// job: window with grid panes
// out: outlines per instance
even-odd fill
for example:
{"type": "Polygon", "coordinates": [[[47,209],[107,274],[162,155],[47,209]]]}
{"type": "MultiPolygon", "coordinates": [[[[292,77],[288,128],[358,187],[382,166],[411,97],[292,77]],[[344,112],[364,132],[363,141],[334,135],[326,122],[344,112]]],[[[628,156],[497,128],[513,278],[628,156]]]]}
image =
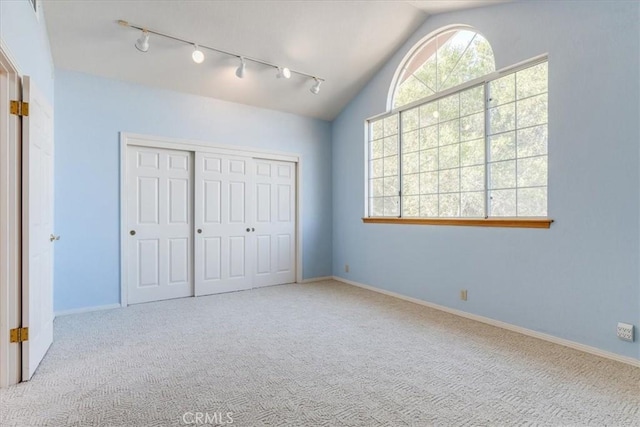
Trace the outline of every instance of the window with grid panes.
{"type": "Polygon", "coordinates": [[[398,118],[396,114],[372,123],[369,130],[370,140],[369,147],[370,158],[369,165],[370,187],[369,194],[369,210],[372,216],[399,216],[399,202],[398,133],[398,118]]]}
{"type": "Polygon", "coordinates": [[[430,96],[425,102],[369,122],[369,217],[443,218],[524,217],[546,217],[547,211],[547,61],[523,67],[517,71],[493,75],[458,90],[453,89],[445,96],[430,96]]]}
{"type": "Polygon", "coordinates": [[[547,149],[548,131],[547,126],[548,106],[548,62],[544,62],[489,82],[488,113],[488,150],[487,167],[489,176],[488,187],[488,216],[547,216],[547,149]]]}

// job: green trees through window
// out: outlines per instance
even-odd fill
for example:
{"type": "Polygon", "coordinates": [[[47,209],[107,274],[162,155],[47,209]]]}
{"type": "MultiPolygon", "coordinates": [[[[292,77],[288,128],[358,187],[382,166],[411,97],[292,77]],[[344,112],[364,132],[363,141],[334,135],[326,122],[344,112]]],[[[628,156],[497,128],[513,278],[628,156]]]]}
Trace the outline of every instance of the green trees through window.
{"type": "Polygon", "coordinates": [[[547,217],[547,62],[539,60],[507,73],[495,73],[492,50],[486,39],[471,30],[451,30],[438,35],[423,45],[408,61],[394,91],[393,106],[400,110],[368,122],[368,216],[422,218],[547,217]],[[448,90],[446,95],[438,96],[439,91],[448,90]]]}
{"type": "Polygon", "coordinates": [[[488,74],[495,71],[495,63],[492,49],[487,40],[479,34],[473,31],[465,29],[455,29],[442,33],[423,44],[410,59],[406,64],[395,91],[393,101],[393,109],[395,109],[474,79],[488,74]]]}

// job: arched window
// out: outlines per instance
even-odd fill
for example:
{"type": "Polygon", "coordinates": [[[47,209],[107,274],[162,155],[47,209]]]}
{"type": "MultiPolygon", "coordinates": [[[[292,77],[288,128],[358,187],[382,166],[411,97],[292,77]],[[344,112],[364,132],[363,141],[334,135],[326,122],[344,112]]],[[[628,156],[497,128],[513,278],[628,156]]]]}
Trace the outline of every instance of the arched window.
{"type": "Polygon", "coordinates": [[[418,47],[405,63],[399,76],[393,94],[392,109],[395,109],[495,71],[495,63],[492,49],[488,41],[480,34],[468,28],[457,28],[444,31],[428,40],[418,47]]]}
{"type": "Polygon", "coordinates": [[[367,120],[367,217],[364,222],[395,222],[457,225],[522,226],[548,227],[551,222],[547,216],[548,154],[548,65],[546,54],[496,72],[492,49],[487,40],[473,29],[457,27],[445,29],[414,48],[399,68],[389,90],[388,111],[367,120]]]}

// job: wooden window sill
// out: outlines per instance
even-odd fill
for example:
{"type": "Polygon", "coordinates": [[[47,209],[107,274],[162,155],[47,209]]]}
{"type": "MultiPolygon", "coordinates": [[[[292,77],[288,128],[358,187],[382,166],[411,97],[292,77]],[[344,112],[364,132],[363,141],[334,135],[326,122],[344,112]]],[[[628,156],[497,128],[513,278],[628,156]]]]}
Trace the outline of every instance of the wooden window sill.
{"type": "Polygon", "coordinates": [[[547,218],[404,218],[382,217],[366,217],[361,219],[364,223],[383,224],[427,225],[460,226],[491,227],[524,228],[544,228],[548,229],[554,220],[547,218]]]}

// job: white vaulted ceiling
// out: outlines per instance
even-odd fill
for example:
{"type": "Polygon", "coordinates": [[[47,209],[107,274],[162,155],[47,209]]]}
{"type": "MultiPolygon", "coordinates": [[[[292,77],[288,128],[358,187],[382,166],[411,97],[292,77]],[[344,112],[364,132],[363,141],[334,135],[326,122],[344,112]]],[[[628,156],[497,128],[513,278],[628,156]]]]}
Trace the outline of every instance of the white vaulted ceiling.
{"type": "Polygon", "coordinates": [[[328,120],[332,120],[357,93],[394,51],[422,24],[429,14],[461,8],[483,6],[497,1],[248,1],[156,0],[102,1],[43,1],[55,66],[111,78],[328,120]],[[290,80],[276,79],[274,69],[248,62],[245,79],[238,79],[235,75],[238,59],[205,50],[205,62],[197,66],[191,59],[192,46],[151,36],[149,52],[143,54],[133,47],[140,31],[116,25],[119,19],[178,37],[284,66],[326,79],[318,96],[308,92],[313,80],[294,74],[290,80]]]}

